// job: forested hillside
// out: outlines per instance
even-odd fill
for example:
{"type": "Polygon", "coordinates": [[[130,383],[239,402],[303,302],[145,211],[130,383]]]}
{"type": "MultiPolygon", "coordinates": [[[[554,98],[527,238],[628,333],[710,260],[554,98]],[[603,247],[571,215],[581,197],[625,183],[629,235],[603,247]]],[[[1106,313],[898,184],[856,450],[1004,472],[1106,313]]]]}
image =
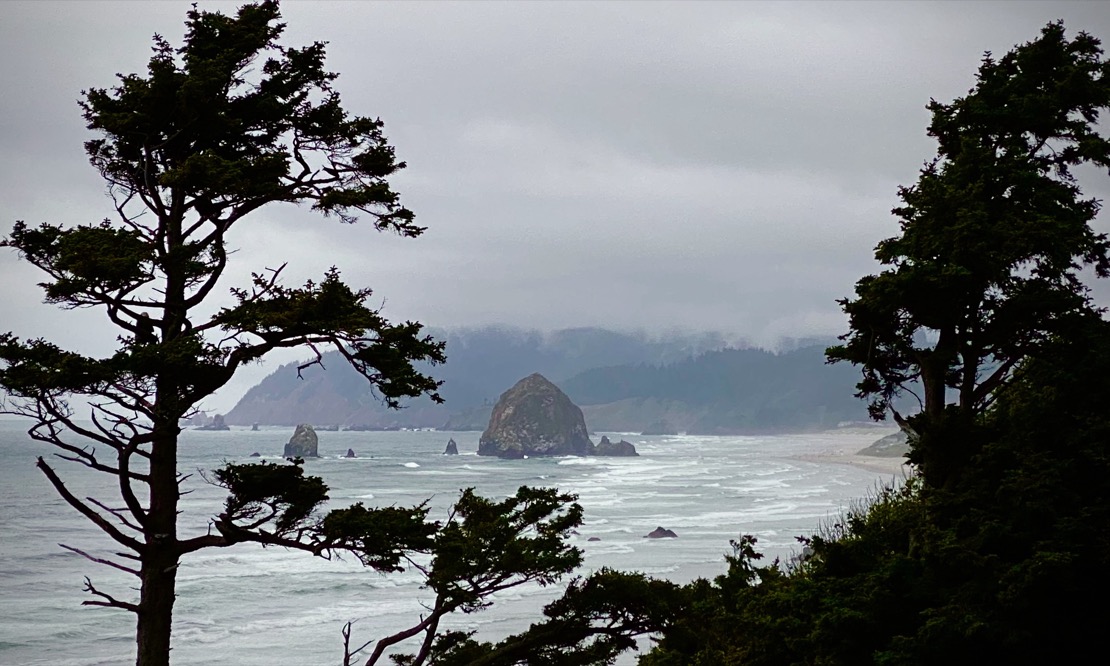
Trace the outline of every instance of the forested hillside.
{"type": "Polygon", "coordinates": [[[839,422],[866,419],[864,405],[853,397],[856,373],[850,368],[825,365],[823,346],[811,346],[780,354],[757,349],[726,349],[709,352],[680,362],[656,366],[643,364],[590,369],[560,384],[575,403],[583,406],[590,427],[596,430],[639,431],[661,418],[676,430],[704,434],[808,430],[836,426],[839,422]]]}
{"type": "Polygon", "coordinates": [[[295,363],[283,366],[249,391],[225,419],[232,425],[263,424],[290,425],[301,422],[348,427],[433,427],[458,430],[482,430],[499,395],[523,377],[537,371],[555,382],[582,408],[593,431],[641,431],[662,420],[674,430],[708,434],[803,430],[835,426],[840,421],[866,419],[864,405],[852,397],[855,374],[848,368],[825,365],[822,346],[810,346],[779,354],[757,349],[722,349],[722,337],[712,334],[677,336],[665,340],[599,329],[571,329],[548,334],[501,327],[438,332],[439,337],[447,341],[448,364],[433,371],[443,381],[444,406],[425,399],[410,401],[402,411],[385,410],[362,380],[335,357],[325,356],[324,367],[305,368],[299,379],[295,363]]]}
{"type": "Polygon", "coordinates": [[[446,403],[437,406],[426,398],[404,402],[405,410],[386,410],[364,381],[335,354],[325,354],[322,368],[314,366],[297,373],[297,363],[285,364],[247,392],[225,419],[231,425],[267,424],[292,425],[302,422],[347,426],[364,425],[383,427],[440,427],[454,414],[463,413],[496,401],[500,394],[524,376],[537,372],[558,383],[593,367],[627,364],[666,364],[725,346],[722,336],[713,333],[678,334],[657,338],[596,328],[566,329],[549,333],[505,327],[489,327],[468,329],[432,330],[431,335],[447,343],[448,364],[434,368],[423,368],[444,382],[440,392],[446,403]]]}

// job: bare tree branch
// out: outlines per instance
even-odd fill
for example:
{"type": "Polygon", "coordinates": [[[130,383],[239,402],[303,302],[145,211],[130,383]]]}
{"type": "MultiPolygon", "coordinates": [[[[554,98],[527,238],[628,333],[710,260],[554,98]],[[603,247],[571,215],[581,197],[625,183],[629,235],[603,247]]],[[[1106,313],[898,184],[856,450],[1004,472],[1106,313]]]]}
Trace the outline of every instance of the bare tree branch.
{"type": "Polygon", "coordinates": [[[120,608],[135,613],[139,613],[139,606],[136,604],[120,601],[109,595],[96,589],[92,584],[90,579],[86,576],[84,590],[87,592],[103,599],[105,601],[85,600],[81,605],[120,608]]]}
{"type": "Polygon", "coordinates": [[[141,554],[145,549],[145,545],[133,538],[124,534],[102,516],[72,494],[50,466],[45,463],[44,459],[40,456],[37,460],[36,466],[43,472],[59,494],[68,503],[112,538],[121,544],[141,554]]]}
{"type": "Polygon", "coordinates": [[[64,549],[71,551],[95,563],[109,566],[136,576],[141,576],[139,571],[111,561],[106,559],[96,557],[80,549],[60,543],[58,545],[64,549]]]}

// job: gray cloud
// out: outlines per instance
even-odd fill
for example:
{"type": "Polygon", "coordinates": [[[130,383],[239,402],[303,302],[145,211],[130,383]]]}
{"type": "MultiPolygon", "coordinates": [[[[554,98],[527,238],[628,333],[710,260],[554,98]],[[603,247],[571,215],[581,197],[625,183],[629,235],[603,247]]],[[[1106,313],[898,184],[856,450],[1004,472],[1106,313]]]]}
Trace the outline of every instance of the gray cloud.
{"type": "MultiPolygon", "coordinates": [[[[708,329],[767,344],[782,335],[836,334],[844,327],[834,300],[849,293],[856,278],[873,271],[872,246],[898,230],[890,213],[897,185],[911,183],[934,147],[925,134],[928,98],[948,100],[967,91],[983,51],[1004,52],[1054,19],[1110,40],[1110,14],[1101,3],[441,3],[286,3],[287,43],[329,40],[329,62],[351,111],[385,119],[388,135],[409,167],[394,183],[429,233],[413,241],[319,219],[302,207],[261,211],[234,233],[235,254],[226,285],[241,284],[251,271],[288,262],[286,277],[296,284],[335,264],[353,284],[373,286],[388,315],[443,326],[499,322],[547,328],[588,324],[653,330],[708,329]]],[[[187,3],[0,3],[0,189],[1,234],[15,221],[95,222],[111,211],[98,177],[85,161],[81,143],[88,137],[75,102],[82,88],[110,86],[115,72],[142,71],[154,31],[179,42],[187,3]]],[[[0,255],[5,329],[30,337],[43,334],[90,353],[107,353],[115,338],[94,312],[61,313],[39,303],[35,273],[8,253],[0,255]]],[[[227,410],[248,383],[267,371],[263,365],[220,394],[214,406],[227,410]]],[[[1108,191],[1099,179],[1093,193],[1108,191]]],[[[235,5],[202,3],[204,9],[235,5]]]]}

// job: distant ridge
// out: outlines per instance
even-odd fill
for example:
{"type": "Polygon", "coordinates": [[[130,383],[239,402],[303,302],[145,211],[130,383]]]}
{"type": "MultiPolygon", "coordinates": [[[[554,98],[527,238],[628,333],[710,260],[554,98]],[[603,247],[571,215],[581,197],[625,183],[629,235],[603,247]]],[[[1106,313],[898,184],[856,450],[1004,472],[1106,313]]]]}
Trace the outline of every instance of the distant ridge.
{"type": "Polygon", "coordinates": [[[493,404],[500,394],[522,377],[539,371],[557,384],[587,369],[618,364],[666,364],[726,346],[723,336],[714,333],[676,334],[661,338],[597,328],[566,329],[548,333],[501,326],[429,331],[436,338],[447,342],[448,364],[426,370],[445,382],[441,392],[447,403],[439,406],[426,399],[408,401],[401,411],[386,410],[371,392],[368,383],[349,368],[337,353],[324,354],[324,370],[316,366],[305,369],[300,380],[296,373],[297,362],[283,365],[250,389],[224,418],[231,425],[261,424],[291,426],[306,422],[321,425],[389,427],[441,427],[454,415],[477,412],[480,422],[472,428],[483,430],[493,404]]]}
{"type": "Polygon", "coordinates": [[[522,377],[539,372],[550,378],[582,409],[590,431],[642,432],[662,420],[677,430],[693,434],[736,434],[813,430],[834,427],[840,422],[866,420],[864,404],[853,397],[859,372],[849,366],[824,364],[823,344],[805,346],[777,354],[763,350],[725,348],[722,336],[710,334],[678,336],[662,340],[601,329],[570,329],[549,334],[498,327],[433,332],[447,343],[448,364],[430,370],[445,382],[442,392],[447,404],[438,406],[425,399],[411,401],[400,411],[385,410],[366,383],[335,354],[324,355],[324,369],[312,366],[298,380],[295,362],[281,367],[250,390],[224,418],[231,425],[261,424],[291,426],[299,423],[350,428],[438,428],[446,430],[484,430],[497,397],[522,377]]]}

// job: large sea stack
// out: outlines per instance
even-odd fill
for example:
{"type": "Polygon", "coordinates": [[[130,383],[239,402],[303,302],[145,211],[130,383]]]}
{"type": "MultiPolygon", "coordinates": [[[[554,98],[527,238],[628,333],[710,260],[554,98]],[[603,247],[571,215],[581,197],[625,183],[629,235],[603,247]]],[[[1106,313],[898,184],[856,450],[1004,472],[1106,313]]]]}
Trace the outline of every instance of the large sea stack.
{"type": "Polygon", "coordinates": [[[296,427],[294,434],[284,448],[283,456],[289,458],[289,457],[312,458],[318,457],[318,437],[312,426],[308,424],[301,424],[296,427]]]}
{"type": "Polygon", "coordinates": [[[528,456],[590,455],[594,448],[588,434],[582,412],[559,388],[536,372],[525,378],[501,395],[492,412],[488,426],[480,437],[478,454],[506,458],[521,458],[528,456]]]}

